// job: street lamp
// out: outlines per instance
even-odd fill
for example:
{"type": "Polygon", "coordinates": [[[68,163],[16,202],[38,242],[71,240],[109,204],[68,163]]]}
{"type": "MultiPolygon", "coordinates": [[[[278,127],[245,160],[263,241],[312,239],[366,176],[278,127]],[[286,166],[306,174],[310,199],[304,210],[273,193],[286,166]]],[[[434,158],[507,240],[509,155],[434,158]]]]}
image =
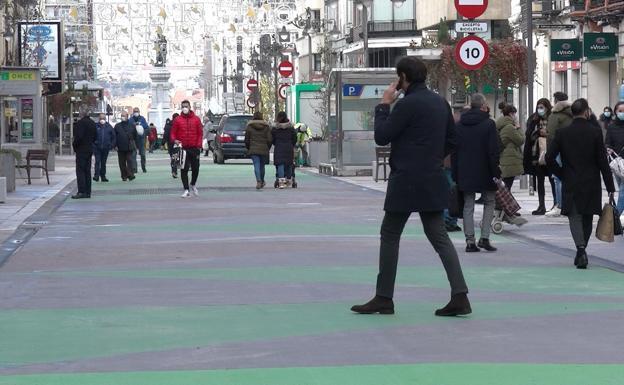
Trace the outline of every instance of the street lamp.
{"type": "Polygon", "coordinates": [[[285,26],[282,26],[281,30],[278,32],[279,42],[281,43],[290,41],[290,33],[286,28],[285,26]]]}
{"type": "Polygon", "coordinates": [[[364,58],[363,63],[364,67],[368,67],[369,63],[368,54],[368,8],[372,6],[373,0],[355,0],[357,7],[363,11],[363,52],[364,58]]]}

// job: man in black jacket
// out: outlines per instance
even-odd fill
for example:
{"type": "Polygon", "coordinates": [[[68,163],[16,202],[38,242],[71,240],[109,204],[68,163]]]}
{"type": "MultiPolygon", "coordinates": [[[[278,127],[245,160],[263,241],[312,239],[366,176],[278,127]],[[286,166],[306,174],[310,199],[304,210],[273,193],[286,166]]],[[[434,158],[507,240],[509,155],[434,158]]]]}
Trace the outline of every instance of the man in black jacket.
{"type": "Polygon", "coordinates": [[[478,93],[471,96],[471,109],[463,114],[457,126],[457,153],[452,157],[453,177],[464,197],[463,224],[467,244],[465,252],[479,252],[481,248],[491,252],[497,250],[490,244],[489,237],[495,206],[495,196],[496,186],[492,178],[500,178],[499,159],[500,155],[498,135],[495,123],[490,117],[490,109],[484,95],[478,93]],[[481,229],[481,235],[478,245],[475,240],[474,210],[475,204],[475,195],[479,191],[484,200],[484,208],[481,229]]]}
{"type": "Polygon", "coordinates": [[[137,160],[133,157],[133,153],[136,148],[137,133],[135,125],[130,123],[128,113],[124,110],[121,114],[121,122],[117,123],[114,128],[116,140],[115,147],[116,145],[118,156],[118,160],[122,181],[133,180],[135,179],[134,172],[134,163],[137,160]]]}
{"type": "Polygon", "coordinates": [[[91,198],[91,160],[93,153],[93,146],[96,139],[97,128],[95,123],[89,116],[89,109],[86,105],[80,106],[80,113],[81,119],[77,121],[74,126],[73,141],[72,145],[75,152],[76,160],[76,171],[78,190],[77,194],[72,196],[73,199],[91,198]]]}
{"type": "Polygon", "coordinates": [[[568,216],[570,228],[577,250],[575,261],[575,266],[580,269],[586,269],[588,264],[586,249],[593,230],[593,216],[602,214],[602,187],[600,175],[612,199],[615,189],[612,175],[608,162],[602,134],[600,127],[590,122],[591,112],[587,100],[578,98],[571,106],[571,112],[574,118],[571,125],[557,129],[553,141],[549,145],[546,157],[548,167],[562,182],[562,214],[568,216]],[[557,163],[556,158],[561,155],[561,166],[557,163]]]}
{"type": "Polygon", "coordinates": [[[390,172],[384,209],[386,213],[381,227],[380,266],[375,297],[366,304],[353,306],[352,311],[364,314],[394,314],[393,296],[401,234],[412,212],[419,212],[426,236],[442,260],[451,288],[451,301],[443,308],[434,313],[439,316],[452,316],[470,314],[471,310],[467,295],[468,291],[456,251],[445,229],[443,210],[448,206],[449,194],[449,184],[443,169],[443,159],[455,149],[455,124],[450,107],[446,101],[425,86],[427,71],[423,62],[413,57],[407,57],[400,60],[397,66],[398,81],[393,83],[384,93],[382,101],[375,109],[375,142],[382,147],[391,143],[390,172]],[[391,113],[389,108],[398,98],[397,88],[405,92],[405,97],[397,102],[391,113]]]}

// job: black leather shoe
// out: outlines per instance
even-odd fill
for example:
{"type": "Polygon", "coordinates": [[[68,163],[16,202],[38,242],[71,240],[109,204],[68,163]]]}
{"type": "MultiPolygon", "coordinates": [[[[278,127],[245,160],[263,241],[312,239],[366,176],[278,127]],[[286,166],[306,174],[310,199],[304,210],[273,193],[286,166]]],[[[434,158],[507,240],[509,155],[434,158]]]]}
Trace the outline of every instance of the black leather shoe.
{"type": "Polygon", "coordinates": [[[462,230],[463,229],[459,226],[455,224],[456,225],[445,225],[447,232],[461,232],[462,230]]]}
{"type": "Polygon", "coordinates": [[[479,240],[478,244],[478,248],[484,249],[487,251],[492,252],[497,251],[497,248],[493,247],[490,242],[489,239],[483,238],[479,240]]]}
{"type": "Polygon", "coordinates": [[[442,316],[446,317],[471,314],[472,312],[471,306],[466,293],[460,293],[452,296],[450,301],[444,308],[436,310],[435,313],[436,316],[442,316]]]}
{"type": "Polygon", "coordinates": [[[539,208],[532,212],[532,215],[536,216],[540,216],[545,215],[546,211],[545,207],[541,206],[539,208]]]}
{"type": "Polygon", "coordinates": [[[477,245],[473,243],[468,243],[466,247],[466,252],[469,253],[480,252],[479,246],[478,248],[477,245]]]}
{"type": "Polygon", "coordinates": [[[376,295],[374,298],[367,303],[362,305],[356,305],[351,308],[351,311],[361,314],[373,314],[377,313],[382,314],[394,314],[394,307],[393,300],[390,298],[381,297],[376,295]]]}
{"type": "Polygon", "coordinates": [[[97,181],[99,181],[99,177],[98,176],[94,176],[96,177],[93,177],[93,181],[99,182],[97,181]]]}
{"type": "Polygon", "coordinates": [[[586,269],[588,265],[588,259],[585,248],[577,248],[577,252],[576,257],[574,262],[575,266],[579,269],[586,269]]]}
{"type": "Polygon", "coordinates": [[[109,181],[106,177],[102,177],[101,180],[103,182],[109,182],[109,181]]]}
{"type": "Polygon", "coordinates": [[[132,181],[137,178],[134,176],[132,176],[127,178],[131,181],[132,181]]]}
{"type": "Polygon", "coordinates": [[[77,193],[77,194],[71,196],[72,199],[83,199],[87,197],[86,195],[81,193],[77,193]]]}

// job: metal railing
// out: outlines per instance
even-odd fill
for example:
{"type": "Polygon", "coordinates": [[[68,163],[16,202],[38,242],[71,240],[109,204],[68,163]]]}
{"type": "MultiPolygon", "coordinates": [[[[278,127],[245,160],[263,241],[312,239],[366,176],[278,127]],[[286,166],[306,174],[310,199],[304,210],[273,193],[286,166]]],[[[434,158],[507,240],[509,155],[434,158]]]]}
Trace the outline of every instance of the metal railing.
{"type": "Polygon", "coordinates": [[[393,35],[402,34],[413,34],[417,32],[416,24],[416,20],[410,19],[412,20],[401,20],[379,21],[368,21],[368,30],[369,36],[384,34],[395,34],[393,35]]]}

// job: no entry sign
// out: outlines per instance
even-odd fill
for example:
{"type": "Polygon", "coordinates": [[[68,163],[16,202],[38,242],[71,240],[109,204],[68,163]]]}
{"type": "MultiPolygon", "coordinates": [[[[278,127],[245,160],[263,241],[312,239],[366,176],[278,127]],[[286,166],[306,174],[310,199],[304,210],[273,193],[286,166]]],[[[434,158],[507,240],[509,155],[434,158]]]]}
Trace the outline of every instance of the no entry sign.
{"type": "Polygon", "coordinates": [[[488,0],[454,0],[455,5],[456,9],[460,15],[468,19],[473,19],[477,18],[483,14],[486,10],[488,6],[488,0]]]}
{"type": "Polygon", "coordinates": [[[489,49],[487,43],[482,39],[473,35],[465,37],[458,42],[455,48],[455,57],[458,64],[465,69],[470,70],[476,70],[482,67],[486,64],[489,57],[489,49]]]}
{"type": "Polygon", "coordinates": [[[294,70],[293,64],[289,61],[285,60],[280,63],[278,67],[278,71],[280,75],[286,78],[290,77],[292,74],[294,70]]]}
{"type": "Polygon", "coordinates": [[[253,91],[255,91],[258,87],[258,83],[255,79],[251,79],[247,82],[247,86],[248,90],[253,91]]]}
{"type": "Polygon", "coordinates": [[[279,87],[278,91],[280,98],[285,99],[287,98],[287,91],[290,86],[289,84],[283,84],[279,87]]]}

